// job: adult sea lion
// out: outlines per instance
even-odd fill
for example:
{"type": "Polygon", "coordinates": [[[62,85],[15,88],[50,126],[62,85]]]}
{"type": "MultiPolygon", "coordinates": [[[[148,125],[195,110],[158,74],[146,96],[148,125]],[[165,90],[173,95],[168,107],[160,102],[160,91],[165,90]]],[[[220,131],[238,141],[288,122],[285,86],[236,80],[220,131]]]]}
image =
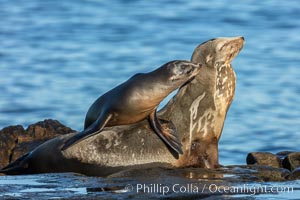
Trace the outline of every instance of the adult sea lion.
{"type": "Polygon", "coordinates": [[[166,63],[152,72],[136,74],[126,81],[103,95],[96,100],[88,110],[85,121],[85,130],[75,135],[66,141],[62,149],[62,151],[82,140],[92,136],[102,131],[104,127],[108,127],[135,123],[148,118],[151,126],[158,136],[170,147],[178,153],[182,155],[181,145],[176,135],[176,131],[163,127],[156,115],[156,110],[160,102],[173,91],[178,88],[197,75],[201,68],[201,64],[194,64],[188,61],[177,60],[166,63]]]}
{"type": "Polygon", "coordinates": [[[238,54],[244,45],[244,37],[234,37],[232,38],[216,38],[203,43],[196,47],[192,55],[191,61],[194,63],[203,63],[203,68],[200,74],[197,75],[194,80],[179,91],[175,98],[171,101],[161,113],[163,117],[173,122],[179,132],[184,134],[180,135],[184,153],[175,163],[176,166],[187,166],[209,168],[215,168],[219,166],[218,151],[218,145],[221,135],[228,110],[233,100],[235,92],[236,78],[231,62],[238,54]],[[182,115],[175,115],[179,112],[182,112],[182,115]],[[186,106],[185,110],[181,109],[186,106]],[[173,113],[169,112],[171,109],[173,113]]]}
{"type": "Polygon", "coordinates": [[[1,172],[8,174],[46,173],[53,172],[75,172],[90,175],[105,176],[115,172],[133,167],[139,167],[144,165],[157,166],[182,167],[189,166],[208,168],[218,167],[218,144],[227,112],[234,96],[235,82],[235,77],[233,69],[230,63],[243,47],[244,41],[243,37],[234,37],[230,38],[217,38],[203,43],[195,49],[191,61],[204,64],[200,72],[194,79],[184,86],[180,88],[178,92],[174,97],[162,110],[157,113],[159,117],[172,121],[176,127],[182,144],[183,153],[177,160],[170,154],[168,149],[156,136],[146,120],[134,124],[110,127],[106,127],[102,132],[98,134],[86,139],[64,151],[59,150],[62,144],[76,133],[61,136],[48,141],[35,149],[27,155],[8,165],[1,172]]]}

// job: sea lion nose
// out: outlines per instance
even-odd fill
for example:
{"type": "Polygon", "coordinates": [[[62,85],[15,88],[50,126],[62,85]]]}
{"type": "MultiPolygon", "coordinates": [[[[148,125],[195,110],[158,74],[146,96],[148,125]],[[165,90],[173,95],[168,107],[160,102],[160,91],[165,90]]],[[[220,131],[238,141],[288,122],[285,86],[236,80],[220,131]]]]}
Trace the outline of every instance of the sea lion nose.
{"type": "Polygon", "coordinates": [[[244,42],[245,40],[243,36],[240,37],[244,42]]]}
{"type": "Polygon", "coordinates": [[[203,66],[203,64],[201,63],[195,63],[192,65],[196,68],[202,68],[203,66]]]}
{"type": "Polygon", "coordinates": [[[202,64],[200,63],[192,63],[192,66],[196,68],[201,68],[202,66],[202,64]]]}

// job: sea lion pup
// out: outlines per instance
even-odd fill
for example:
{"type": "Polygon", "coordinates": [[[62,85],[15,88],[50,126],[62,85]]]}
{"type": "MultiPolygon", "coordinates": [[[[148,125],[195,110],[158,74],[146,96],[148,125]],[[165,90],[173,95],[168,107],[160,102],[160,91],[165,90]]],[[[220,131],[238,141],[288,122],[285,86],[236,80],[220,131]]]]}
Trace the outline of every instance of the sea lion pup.
{"type": "Polygon", "coordinates": [[[105,176],[126,169],[145,166],[182,167],[190,166],[208,168],[214,168],[219,166],[218,159],[218,144],[221,134],[227,111],[233,99],[235,86],[235,77],[233,69],[230,63],[243,47],[244,41],[243,37],[232,37],[230,38],[217,38],[203,43],[195,48],[192,58],[192,61],[203,65],[201,72],[197,74],[195,78],[180,88],[178,92],[174,97],[162,110],[157,113],[158,117],[172,122],[176,127],[182,145],[183,155],[179,155],[179,159],[174,158],[170,153],[166,145],[155,135],[147,120],[132,124],[119,126],[107,127],[100,133],[86,139],[64,151],[60,150],[62,143],[77,133],[72,133],[51,139],[2,169],[0,172],[7,174],[21,174],[69,172],[73,172],[95,176],[105,176]]]}
{"type": "Polygon", "coordinates": [[[148,118],[152,128],[159,137],[170,147],[178,153],[182,154],[181,144],[174,130],[173,131],[163,126],[162,125],[156,115],[157,108],[161,101],[173,91],[187,82],[197,75],[201,68],[201,64],[194,64],[188,61],[177,60],[166,63],[152,72],[146,73],[140,73],[133,76],[125,82],[114,88],[103,95],[96,100],[89,109],[86,116],[84,130],[67,140],[62,148],[64,150],[82,140],[97,134],[102,131],[104,127],[108,127],[135,123],[148,118]]]}

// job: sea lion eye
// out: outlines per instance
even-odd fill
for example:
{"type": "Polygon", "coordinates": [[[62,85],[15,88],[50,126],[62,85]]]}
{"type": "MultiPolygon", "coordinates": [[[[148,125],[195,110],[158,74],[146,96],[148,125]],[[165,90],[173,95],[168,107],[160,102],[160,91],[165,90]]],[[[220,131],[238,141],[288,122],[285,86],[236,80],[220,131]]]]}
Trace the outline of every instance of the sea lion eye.
{"type": "Polygon", "coordinates": [[[190,68],[185,72],[188,74],[190,74],[192,72],[192,68],[190,68]]]}

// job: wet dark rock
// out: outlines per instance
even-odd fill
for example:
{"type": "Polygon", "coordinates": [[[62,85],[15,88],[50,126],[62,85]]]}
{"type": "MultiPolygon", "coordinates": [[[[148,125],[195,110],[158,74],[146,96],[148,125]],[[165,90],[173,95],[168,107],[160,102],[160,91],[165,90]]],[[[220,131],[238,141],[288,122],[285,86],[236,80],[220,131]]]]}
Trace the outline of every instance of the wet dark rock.
{"type": "MultiPolygon", "coordinates": [[[[265,197],[273,198],[284,199],[288,193],[281,192],[272,192],[273,187],[277,187],[282,188],[287,186],[285,182],[275,182],[279,180],[277,176],[284,173],[285,169],[276,169],[268,166],[252,165],[242,166],[228,166],[218,169],[187,168],[177,169],[170,169],[159,167],[146,168],[127,170],[117,173],[105,178],[89,177],[73,173],[46,174],[19,176],[4,176],[0,177],[0,198],[20,198],[49,199],[53,198],[68,199],[205,199],[231,199],[235,198],[242,199],[253,199],[259,196],[252,196],[259,194],[262,199],[265,197]],[[273,171],[276,175],[268,178],[268,182],[261,181],[266,179],[266,171],[273,171]]],[[[289,189],[293,189],[293,196],[299,196],[300,187],[297,181],[290,181],[288,185],[289,189]]]]}
{"type": "Polygon", "coordinates": [[[75,131],[61,124],[59,121],[55,120],[47,119],[48,120],[41,121],[31,125],[25,130],[21,125],[13,126],[6,127],[0,130],[0,168],[5,166],[19,157],[35,148],[42,143],[50,139],[60,135],[69,133],[75,131]]]}
{"type": "Polygon", "coordinates": [[[281,167],[281,161],[279,157],[278,156],[268,152],[252,152],[248,154],[246,160],[248,165],[249,164],[265,165],[278,168],[281,167]]]}
{"type": "Polygon", "coordinates": [[[110,178],[132,178],[139,179],[140,176],[144,181],[149,177],[154,177],[154,176],[158,179],[165,179],[161,176],[166,175],[178,178],[185,178],[199,180],[199,179],[214,180],[219,180],[231,182],[236,180],[243,181],[285,181],[290,174],[289,170],[281,168],[277,168],[269,166],[261,165],[233,165],[215,169],[191,168],[170,169],[168,168],[155,167],[153,168],[148,168],[130,169],[121,171],[108,176],[110,178]]]}
{"type": "Polygon", "coordinates": [[[269,166],[261,165],[254,166],[252,166],[248,169],[256,170],[256,172],[254,172],[254,175],[261,181],[267,182],[270,181],[283,181],[287,180],[288,176],[290,175],[290,171],[286,169],[269,166]]]}
{"type": "Polygon", "coordinates": [[[290,170],[291,171],[295,170],[296,168],[300,167],[300,152],[292,152],[294,153],[290,153],[283,159],[282,164],[283,167],[290,170]]]}
{"type": "Polygon", "coordinates": [[[294,153],[296,151],[281,151],[275,154],[282,160],[288,155],[291,153],[294,153]]]}
{"type": "Polygon", "coordinates": [[[288,178],[291,180],[297,180],[298,179],[299,181],[300,177],[300,167],[299,167],[295,169],[294,169],[288,178]]]}
{"type": "Polygon", "coordinates": [[[291,180],[293,180],[300,179],[300,167],[297,167],[299,168],[294,169],[288,178],[291,180]]]}

